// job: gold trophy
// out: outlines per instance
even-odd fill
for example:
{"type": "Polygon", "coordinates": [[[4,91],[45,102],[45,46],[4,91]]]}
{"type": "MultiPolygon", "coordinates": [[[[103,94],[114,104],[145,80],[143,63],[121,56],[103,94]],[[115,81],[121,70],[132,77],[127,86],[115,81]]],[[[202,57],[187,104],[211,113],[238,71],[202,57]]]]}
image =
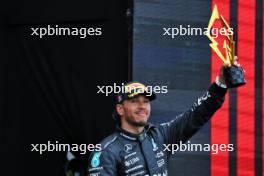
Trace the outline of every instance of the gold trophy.
{"type": "Polygon", "coordinates": [[[225,78],[225,82],[228,88],[232,88],[241,86],[245,84],[246,84],[243,67],[239,66],[239,65],[235,59],[235,42],[233,39],[233,32],[231,35],[230,31],[232,31],[229,25],[221,14],[220,16],[216,4],[213,9],[212,15],[211,15],[208,26],[208,30],[206,34],[207,36],[210,40],[211,41],[210,46],[217,55],[224,63],[227,67],[224,67],[223,73],[225,78]],[[222,27],[225,31],[223,45],[223,49],[225,50],[225,54],[224,56],[218,47],[218,43],[215,39],[211,34],[211,30],[216,20],[220,20],[221,22],[222,27]]]}

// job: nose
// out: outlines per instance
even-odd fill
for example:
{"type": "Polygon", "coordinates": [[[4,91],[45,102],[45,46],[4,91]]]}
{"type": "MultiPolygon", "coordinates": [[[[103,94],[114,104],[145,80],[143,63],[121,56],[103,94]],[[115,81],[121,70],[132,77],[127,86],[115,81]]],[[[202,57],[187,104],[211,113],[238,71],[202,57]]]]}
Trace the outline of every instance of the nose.
{"type": "Polygon", "coordinates": [[[139,105],[140,108],[145,108],[146,106],[144,102],[140,102],[139,105]]]}
{"type": "Polygon", "coordinates": [[[144,100],[143,101],[139,101],[139,108],[146,109],[147,104],[146,103],[144,100]]]}

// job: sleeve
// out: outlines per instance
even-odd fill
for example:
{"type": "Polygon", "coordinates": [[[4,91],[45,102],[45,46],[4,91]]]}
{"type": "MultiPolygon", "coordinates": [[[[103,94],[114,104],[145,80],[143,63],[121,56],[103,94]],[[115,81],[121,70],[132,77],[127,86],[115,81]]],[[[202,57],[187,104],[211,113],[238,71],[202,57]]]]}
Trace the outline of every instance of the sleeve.
{"type": "Polygon", "coordinates": [[[213,115],[221,106],[223,104],[225,95],[227,91],[227,89],[219,87],[216,83],[213,83],[209,88],[207,92],[196,101],[191,108],[182,114],[178,116],[173,120],[167,123],[160,124],[159,127],[161,133],[164,139],[165,144],[175,144],[180,142],[180,141],[184,143],[188,139],[196,133],[213,115]]]}
{"type": "Polygon", "coordinates": [[[107,176],[111,175],[112,176],[116,176],[117,174],[117,163],[116,159],[114,155],[111,151],[109,151],[103,150],[105,151],[92,153],[89,159],[88,176],[99,176],[97,175],[107,176]]]}

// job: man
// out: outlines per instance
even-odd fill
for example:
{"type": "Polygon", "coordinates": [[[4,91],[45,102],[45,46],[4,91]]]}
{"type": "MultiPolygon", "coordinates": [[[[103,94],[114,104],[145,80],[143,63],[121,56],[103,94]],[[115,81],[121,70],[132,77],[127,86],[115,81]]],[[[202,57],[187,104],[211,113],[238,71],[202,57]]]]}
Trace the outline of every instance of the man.
{"type": "Polygon", "coordinates": [[[145,86],[138,82],[132,82],[125,85],[125,93],[120,93],[117,97],[115,111],[118,124],[115,132],[101,142],[102,151],[93,153],[90,158],[88,171],[90,176],[100,175],[107,176],[119,176],[123,175],[136,176],[144,175],[159,176],[164,176],[168,175],[168,161],[171,154],[169,150],[165,150],[165,144],[176,144],[183,143],[198,131],[212,116],[221,106],[224,101],[224,97],[227,91],[223,74],[224,65],[221,70],[220,75],[203,96],[199,98],[189,110],[178,116],[170,122],[161,124],[157,126],[148,123],[151,109],[150,102],[156,98],[155,94],[149,94],[145,86]]]}

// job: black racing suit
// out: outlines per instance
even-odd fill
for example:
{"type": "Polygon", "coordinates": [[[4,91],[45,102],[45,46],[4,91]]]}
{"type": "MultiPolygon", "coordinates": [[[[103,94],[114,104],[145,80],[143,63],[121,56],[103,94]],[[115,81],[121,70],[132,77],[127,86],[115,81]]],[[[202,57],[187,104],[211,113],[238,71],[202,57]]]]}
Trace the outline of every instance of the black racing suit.
{"type": "Polygon", "coordinates": [[[118,176],[122,175],[135,176],[147,175],[156,176],[164,176],[168,175],[168,162],[171,152],[164,146],[170,144],[176,144],[183,143],[198,131],[212,116],[217,109],[219,109],[224,101],[224,97],[227,90],[213,83],[205,94],[199,98],[189,110],[178,116],[172,121],[155,126],[151,124],[147,125],[142,133],[137,135],[128,132],[118,127],[114,133],[103,140],[101,144],[102,151],[93,153],[90,158],[88,172],[90,176],[95,176],[99,175],[106,176],[118,176]]]}

